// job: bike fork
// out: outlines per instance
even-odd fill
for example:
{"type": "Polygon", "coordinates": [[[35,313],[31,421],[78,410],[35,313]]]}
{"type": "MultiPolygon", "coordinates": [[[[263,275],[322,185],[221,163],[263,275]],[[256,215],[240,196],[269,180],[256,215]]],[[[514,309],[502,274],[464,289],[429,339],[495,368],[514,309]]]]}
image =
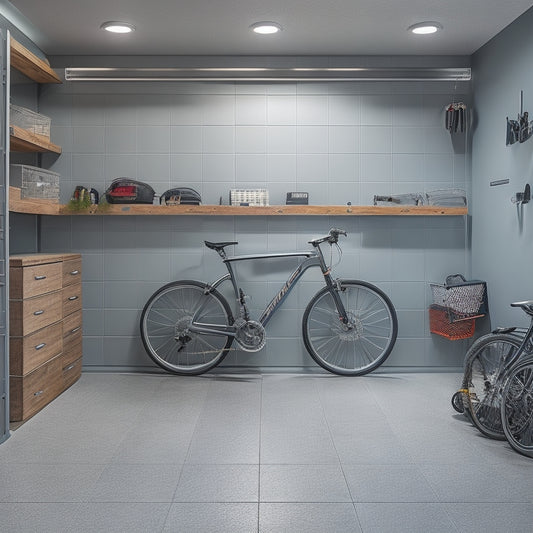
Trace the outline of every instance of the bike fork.
{"type": "Polygon", "coordinates": [[[331,295],[332,295],[337,310],[339,315],[339,321],[345,325],[349,325],[349,319],[344,305],[340,296],[340,292],[343,290],[341,286],[341,282],[338,280],[332,281],[328,273],[325,276],[327,286],[331,295]]]}

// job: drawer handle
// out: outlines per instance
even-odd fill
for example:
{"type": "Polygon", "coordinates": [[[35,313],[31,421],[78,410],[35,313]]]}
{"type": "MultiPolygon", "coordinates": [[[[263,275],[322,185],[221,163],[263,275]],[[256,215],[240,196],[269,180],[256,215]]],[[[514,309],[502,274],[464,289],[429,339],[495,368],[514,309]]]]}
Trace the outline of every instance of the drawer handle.
{"type": "Polygon", "coordinates": [[[38,316],[44,314],[45,311],[43,310],[37,310],[39,311],[35,311],[33,314],[36,316],[38,316]]]}
{"type": "Polygon", "coordinates": [[[77,297],[79,296],[72,296],[68,298],[68,300],[73,301],[79,298],[77,297]]]}
{"type": "Polygon", "coordinates": [[[44,391],[42,390],[36,392],[35,391],[34,396],[38,396],[42,395],[44,391]]]}
{"type": "Polygon", "coordinates": [[[66,368],[65,371],[69,371],[73,369],[76,365],[74,364],[72,364],[66,368]]]}
{"type": "Polygon", "coordinates": [[[74,270],[70,272],[70,275],[74,276],[79,274],[79,270],[74,270]]]}
{"type": "Polygon", "coordinates": [[[69,332],[72,334],[75,333],[80,330],[80,327],[77,327],[73,329],[69,332]]]}
{"type": "Polygon", "coordinates": [[[44,275],[39,275],[37,276],[38,275],[34,276],[34,279],[37,280],[37,281],[46,279],[46,276],[44,275]]]}
{"type": "Polygon", "coordinates": [[[35,346],[36,351],[37,350],[39,350],[45,347],[46,345],[46,343],[41,343],[35,346]]]}

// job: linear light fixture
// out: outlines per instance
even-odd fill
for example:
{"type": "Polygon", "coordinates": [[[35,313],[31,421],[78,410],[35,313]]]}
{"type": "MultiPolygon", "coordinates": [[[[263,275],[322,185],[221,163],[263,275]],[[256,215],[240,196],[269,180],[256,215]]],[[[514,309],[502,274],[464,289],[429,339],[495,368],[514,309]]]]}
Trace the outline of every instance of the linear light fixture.
{"type": "Polygon", "coordinates": [[[449,68],[416,67],[412,68],[336,67],[305,67],[283,68],[241,67],[157,68],[124,68],[118,67],[90,68],[68,67],[65,71],[65,80],[70,81],[243,81],[382,81],[469,81],[471,77],[471,69],[467,67],[449,68]]]}

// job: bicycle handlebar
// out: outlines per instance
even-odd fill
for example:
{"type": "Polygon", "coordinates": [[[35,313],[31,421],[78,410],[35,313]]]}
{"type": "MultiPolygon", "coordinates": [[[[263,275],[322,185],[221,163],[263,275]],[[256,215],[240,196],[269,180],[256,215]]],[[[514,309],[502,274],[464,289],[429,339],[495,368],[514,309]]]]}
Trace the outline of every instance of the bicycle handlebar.
{"type": "Polygon", "coordinates": [[[335,228],[331,228],[327,236],[316,239],[309,241],[309,243],[316,247],[320,244],[324,242],[328,242],[330,244],[336,244],[338,241],[340,235],[348,236],[345,230],[335,228]]]}

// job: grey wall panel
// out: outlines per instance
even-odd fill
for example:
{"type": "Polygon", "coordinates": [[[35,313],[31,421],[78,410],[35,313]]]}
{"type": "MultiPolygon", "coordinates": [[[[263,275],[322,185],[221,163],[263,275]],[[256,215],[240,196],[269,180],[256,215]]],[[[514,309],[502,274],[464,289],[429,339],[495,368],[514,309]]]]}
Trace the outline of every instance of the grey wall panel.
{"type": "Polygon", "coordinates": [[[533,55],[533,38],[530,31],[533,20],[533,11],[529,10],[481,49],[473,57],[475,100],[475,124],[472,165],[473,180],[472,225],[472,268],[475,276],[489,281],[489,290],[492,316],[494,325],[528,323],[526,316],[520,311],[509,307],[510,302],[532,298],[531,265],[533,261],[533,248],[531,244],[533,238],[532,213],[533,204],[528,204],[519,209],[509,201],[515,193],[524,190],[525,183],[532,182],[531,154],[533,147],[533,140],[506,146],[506,117],[516,119],[519,112],[520,91],[524,90],[524,111],[529,111],[530,115],[533,108],[533,96],[531,62],[533,55]],[[511,182],[507,185],[490,187],[490,181],[506,178],[511,182]]]}
{"type": "MultiPolygon", "coordinates": [[[[147,181],[160,193],[171,186],[189,185],[200,191],[205,204],[227,203],[230,187],[268,187],[272,204],[283,203],[288,190],[308,190],[313,204],[371,204],[374,194],[400,193],[454,187],[470,189],[470,158],[467,135],[459,135],[455,144],[443,127],[443,109],[453,96],[454,83],[323,83],[243,84],[193,83],[179,84],[67,84],[42,89],[39,109],[52,117],[53,132],[65,140],[61,157],[46,162],[61,174],[62,199],[67,200],[77,184],[104,190],[113,178],[124,175],[147,181]]],[[[84,353],[86,367],[119,366],[143,368],[151,364],[141,346],[135,322],[148,296],[163,284],[178,278],[214,279],[225,273],[217,255],[203,246],[203,240],[237,240],[236,253],[308,249],[307,241],[334,226],[347,228],[349,237],[343,241],[344,258],[337,275],[374,281],[393,297],[400,315],[399,342],[388,364],[399,367],[429,367],[458,366],[463,348],[449,341],[432,342],[427,325],[428,281],[442,281],[447,274],[458,272],[470,276],[466,218],[324,217],[108,217],[42,217],[42,250],[70,249],[83,254],[85,326],[84,353]]],[[[257,354],[231,353],[225,364],[256,367],[314,367],[299,338],[300,318],[309,298],[320,288],[321,274],[309,272],[287,300],[285,310],[266,328],[270,337],[264,350],[257,354]]],[[[289,272],[274,262],[270,266],[238,265],[254,311],[270,298],[289,272]]],[[[456,97],[470,102],[469,84],[459,83],[456,97]]],[[[51,62],[64,65],[66,58],[54,58],[51,62]]],[[[86,59],[68,59],[72,64],[86,59]]]]}

